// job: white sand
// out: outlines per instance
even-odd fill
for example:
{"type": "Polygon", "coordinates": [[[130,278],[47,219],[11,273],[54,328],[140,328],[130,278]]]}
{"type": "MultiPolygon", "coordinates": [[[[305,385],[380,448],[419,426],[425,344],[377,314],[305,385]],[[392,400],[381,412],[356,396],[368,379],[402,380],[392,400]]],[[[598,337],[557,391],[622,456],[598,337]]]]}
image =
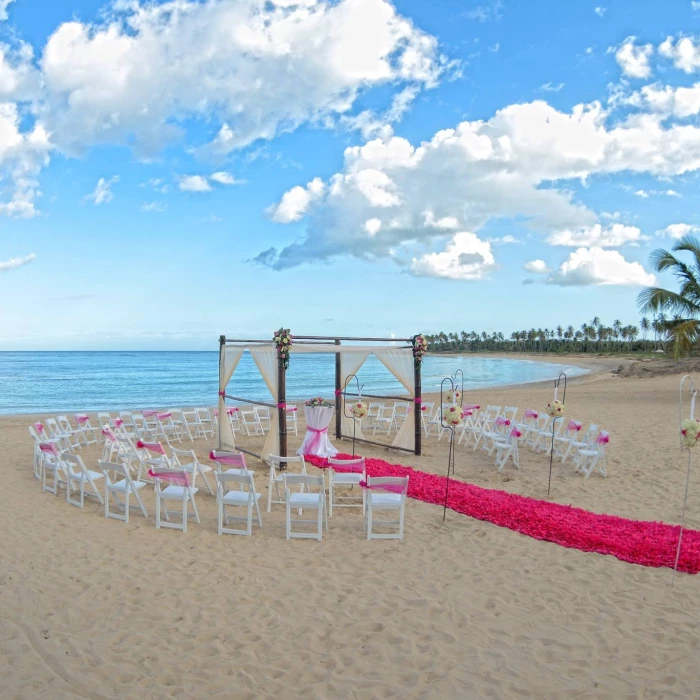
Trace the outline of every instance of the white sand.
{"type": "MultiPolygon", "coordinates": [[[[188,533],[154,529],[153,493],[146,493],[149,520],[134,513],[129,524],[104,519],[101,507],[92,501],[82,511],[42,491],[32,475],[28,416],[0,419],[0,465],[2,469],[0,549],[0,698],[262,698],[400,697],[405,698],[682,698],[697,697],[700,678],[699,576],[678,575],[673,590],[669,569],[649,569],[539,541],[449,511],[444,525],[441,507],[409,501],[404,542],[366,542],[359,511],[336,511],[323,541],[285,541],[283,507],[274,507],[251,538],[216,535],[214,499],[202,491],[197,495],[202,524],[191,523],[188,533]]],[[[624,379],[604,373],[571,382],[567,399],[567,416],[599,423],[610,431],[608,480],[595,475],[585,481],[568,466],[556,466],[551,498],[559,502],[633,518],[679,521],[686,467],[676,441],[678,376],[624,379]]],[[[498,474],[486,454],[457,448],[457,476],[466,482],[546,498],[547,457],[521,450],[522,469],[498,474]]],[[[465,400],[541,408],[551,395],[549,387],[523,386],[469,394],[465,400]]],[[[363,448],[362,453],[444,474],[447,444],[431,438],[422,457],[363,448]]],[[[700,528],[700,474],[696,468],[688,505],[689,525],[700,528]]],[[[256,483],[266,496],[266,470],[257,464],[256,483]]],[[[98,454],[94,448],[82,452],[90,467],[98,454]]],[[[194,447],[203,458],[209,446],[200,440],[194,447]]]]}

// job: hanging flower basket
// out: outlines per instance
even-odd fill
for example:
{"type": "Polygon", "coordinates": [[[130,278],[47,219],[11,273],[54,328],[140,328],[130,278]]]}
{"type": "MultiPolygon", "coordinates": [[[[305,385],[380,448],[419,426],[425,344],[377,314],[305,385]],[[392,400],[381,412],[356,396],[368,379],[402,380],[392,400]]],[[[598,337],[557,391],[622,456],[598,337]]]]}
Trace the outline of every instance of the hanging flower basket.
{"type": "Polygon", "coordinates": [[[274,333],[273,339],[277,352],[278,359],[283,365],[285,369],[288,369],[289,365],[290,350],[293,343],[293,338],[290,333],[289,329],[280,328],[279,330],[274,333]]]}
{"type": "Polygon", "coordinates": [[[558,418],[564,415],[565,405],[560,401],[555,399],[547,405],[547,413],[550,417],[554,418],[558,418]]]}
{"type": "Polygon", "coordinates": [[[448,426],[453,428],[459,426],[462,421],[462,412],[460,407],[455,406],[451,406],[443,410],[443,420],[448,426]]]}
{"type": "Polygon", "coordinates": [[[681,424],[681,441],[683,446],[687,448],[691,448],[695,447],[700,437],[700,424],[698,421],[691,419],[684,419],[681,424]]]}
{"type": "Polygon", "coordinates": [[[353,403],[352,410],[352,414],[354,418],[360,419],[364,418],[368,414],[368,409],[366,404],[360,401],[353,403]]]}

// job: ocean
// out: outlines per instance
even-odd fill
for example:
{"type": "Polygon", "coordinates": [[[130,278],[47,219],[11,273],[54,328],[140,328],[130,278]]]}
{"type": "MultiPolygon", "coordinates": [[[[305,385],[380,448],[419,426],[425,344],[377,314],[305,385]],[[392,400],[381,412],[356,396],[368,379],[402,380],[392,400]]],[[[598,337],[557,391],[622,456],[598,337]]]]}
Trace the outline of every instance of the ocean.
{"type": "MultiPolygon", "coordinates": [[[[215,405],[218,391],[218,352],[123,352],[0,352],[0,414],[87,411],[202,405],[215,405]]],[[[542,363],[513,359],[437,355],[424,358],[422,378],[423,392],[439,391],[441,379],[460,369],[464,372],[464,390],[553,379],[563,370],[570,376],[584,374],[586,370],[565,364],[542,363]]],[[[318,395],[332,398],[334,389],[334,364],[333,355],[293,355],[287,375],[287,401],[301,401],[318,395]]],[[[250,355],[245,352],[227,389],[228,394],[268,401],[272,399],[250,355]]],[[[357,374],[365,393],[404,394],[402,386],[374,356],[370,356],[357,374]]]]}

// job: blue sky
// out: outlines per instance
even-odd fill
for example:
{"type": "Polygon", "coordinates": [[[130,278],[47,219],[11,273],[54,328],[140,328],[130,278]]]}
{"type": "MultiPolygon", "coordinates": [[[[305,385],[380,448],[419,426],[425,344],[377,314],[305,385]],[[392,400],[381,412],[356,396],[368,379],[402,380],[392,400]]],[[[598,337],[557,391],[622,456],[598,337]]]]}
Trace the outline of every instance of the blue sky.
{"type": "Polygon", "coordinates": [[[700,2],[547,1],[538,2],[377,0],[181,0],[161,3],[0,0],[0,42],[0,349],[213,349],[219,334],[266,337],[282,324],[298,333],[380,335],[459,330],[500,331],[581,323],[594,317],[637,322],[636,294],[655,279],[646,265],[650,251],[700,227],[697,192],[700,149],[700,2]]]}

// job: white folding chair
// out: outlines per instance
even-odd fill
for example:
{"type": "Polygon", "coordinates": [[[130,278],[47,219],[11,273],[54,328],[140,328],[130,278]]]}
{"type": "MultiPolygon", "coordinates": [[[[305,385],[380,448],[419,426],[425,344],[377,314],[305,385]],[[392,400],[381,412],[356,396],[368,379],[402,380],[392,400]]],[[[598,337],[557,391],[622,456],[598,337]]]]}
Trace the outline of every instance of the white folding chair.
{"type": "Polygon", "coordinates": [[[395,424],[395,405],[387,408],[383,403],[378,409],[378,411],[373,421],[373,435],[376,435],[378,429],[381,434],[382,433],[390,434],[392,428],[395,424]]]}
{"type": "Polygon", "coordinates": [[[97,412],[98,426],[98,430],[101,432],[104,428],[108,427],[112,427],[113,424],[112,419],[110,414],[106,412],[97,412]]]}
{"type": "Polygon", "coordinates": [[[208,408],[204,407],[198,407],[194,409],[195,415],[195,429],[197,436],[209,438],[214,436],[215,428],[215,423],[208,408]]]}
{"type": "Polygon", "coordinates": [[[393,427],[398,431],[403,423],[409,415],[410,411],[410,404],[403,402],[399,402],[394,404],[394,422],[393,427]]]}
{"type": "Polygon", "coordinates": [[[307,475],[305,462],[303,456],[281,457],[282,456],[269,455],[268,459],[269,465],[267,512],[270,512],[272,503],[284,505],[286,501],[279,490],[279,486],[284,484],[284,475],[291,472],[287,471],[295,465],[299,465],[299,474],[305,476],[307,475]],[[277,498],[273,499],[273,487],[277,498]],[[285,469],[281,468],[283,464],[286,465],[285,469]]]}
{"type": "Polygon", "coordinates": [[[56,421],[61,432],[69,436],[68,438],[71,449],[78,449],[82,446],[84,439],[83,431],[79,428],[74,428],[70,422],[66,415],[60,415],[56,417],[56,421]]]}
{"type": "Polygon", "coordinates": [[[605,446],[609,440],[609,434],[601,429],[592,446],[588,448],[579,448],[574,461],[575,471],[583,474],[586,479],[595,471],[605,478],[607,476],[606,465],[605,446]]]}
{"type": "Polygon", "coordinates": [[[423,429],[425,436],[428,437],[428,422],[432,417],[434,409],[434,402],[422,402],[421,407],[421,425],[423,429]]]}
{"type": "Polygon", "coordinates": [[[360,507],[364,516],[365,510],[365,497],[364,490],[359,486],[360,482],[366,480],[365,458],[361,458],[345,460],[330,458],[329,462],[330,466],[328,470],[329,478],[329,489],[328,506],[329,516],[333,516],[333,506],[340,507],[360,507]],[[338,496],[335,490],[339,487],[357,488],[359,492],[358,496],[338,496]]]}
{"type": "Polygon", "coordinates": [[[253,507],[255,507],[258,523],[262,528],[262,521],[258,503],[261,495],[255,491],[252,472],[245,470],[244,473],[216,473],[217,486],[218,534],[234,534],[251,536],[252,532],[252,521],[253,507]],[[227,507],[247,508],[247,516],[230,516],[226,511],[227,507]],[[224,521],[228,527],[230,520],[246,521],[246,530],[224,527],[224,521]],[[229,490],[228,485],[235,485],[239,488],[229,490]]]}
{"type": "Polygon", "coordinates": [[[55,418],[46,418],[45,421],[49,436],[53,439],[57,440],[60,447],[64,450],[70,451],[73,446],[71,442],[71,435],[61,430],[55,418]]]}
{"type": "Polygon", "coordinates": [[[296,404],[287,404],[285,408],[286,419],[287,427],[288,432],[291,432],[289,428],[293,429],[294,435],[298,435],[298,424],[297,417],[298,409],[296,404]]]}
{"type": "Polygon", "coordinates": [[[367,482],[366,507],[367,539],[403,539],[405,503],[409,477],[368,477],[367,482]],[[383,510],[399,511],[399,520],[379,521],[374,518],[374,512],[383,510]],[[398,525],[398,533],[375,533],[374,525],[386,526],[398,525]]]}
{"type": "Polygon", "coordinates": [[[211,495],[214,495],[214,491],[207,478],[206,474],[213,471],[212,467],[199,461],[194,450],[182,450],[171,447],[171,452],[173,467],[182,469],[188,473],[191,477],[192,486],[196,486],[196,479],[198,475],[202,477],[207,489],[211,495]]]}
{"type": "Polygon", "coordinates": [[[169,443],[171,439],[181,443],[182,441],[180,427],[173,422],[172,414],[168,411],[164,412],[155,413],[155,418],[157,422],[157,430],[169,443]]]}
{"type": "Polygon", "coordinates": [[[384,402],[370,402],[368,406],[367,421],[367,425],[368,429],[373,428],[375,424],[375,420],[380,411],[384,406],[384,402]]]}
{"type": "Polygon", "coordinates": [[[169,528],[181,530],[186,533],[189,514],[189,504],[192,504],[193,514],[197,523],[201,523],[195,501],[195,496],[198,489],[191,484],[191,480],[187,472],[181,469],[160,469],[150,472],[155,481],[156,509],[156,528],[169,528]],[[170,514],[167,508],[167,502],[180,503],[182,510],[182,522],[170,522],[170,514]],[[165,516],[165,523],[161,519],[161,507],[165,516]],[[168,484],[164,489],[162,483],[168,484]]]}
{"type": "Polygon", "coordinates": [[[193,437],[189,428],[188,422],[182,409],[178,408],[169,408],[166,412],[170,414],[172,424],[174,424],[178,433],[181,438],[187,437],[193,443],[193,437]]]}
{"type": "Polygon", "coordinates": [[[41,448],[41,443],[53,444],[57,445],[57,451],[60,440],[56,438],[50,438],[46,429],[42,424],[37,422],[32,426],[27,427],[34,444],[34,453],[33,468],[35,478],[42,480],[42,468],[44,457],[44,453],[41,448]]]}
{"type": "Polygon", "coordinates": [[[589,449],[593,447],[595,439],[599,432],[599,426],[596,424],[590,424],[588,428],[582,436],[578,430],[574,434],[561,439],[561,442],[565,443],[565,449],[562,450],[561,460],[563,464],[574,450],[589,449]]]}
{"type": "Polygon", "coordinates": [[[140,463],[138,475],[138,480],[145,480],[144,470],[149,468],[159,469],[163,468],[172,470],[173,466],[171,459],[167,455],[161,442],[147,442],[140,439],[136,444],[136,448],[142,451],[139,461],[140,463]]]}
{"type": "Polygon", "coordinates": [[[324,520],[326,530],[328,530],[328,523],[325,502],[325,483],[323,475],[314,476],[283,473],[282,479],[284,484],[286,511],[286,539],[298,538],[305,539],[316,539],[321,542],[324,520]],[[316,520],[292,519],[291,514],[292,509],[298,509],[301,516],[303,509],[310,509],[318,511],[316,520]],[[293,523],[300,524],[317,524],[316,532],[301,531],[292,529],[293,523]],[[289,488],[298,484],[302,490],[293,493],[289,488]],[[318,491],[311,490],[316,487],[318,491]]]}
{"type": "Polygon", "coordinates": [[[128,466],[120,463],[98,460],[98,464],[104,473],[105,481],[105,518],[112,518],[129,523],[130,497],[133,494],[144,517],[148,518],[148,514],[140,495],[139,490],[148,484],[143,481],[133,481],[128,466]],[[117,504],[119,512],[110,511],[110,495],[117,504]],[[119,497],[124,498],[124,504],[120,502],[119,497]],[[113,480],[111,475],[116,475],[117,479],[113,480]]]}
{"type": "Polygon", "coordinates": [[[240,407],[228,407],[226,411],[230,426],[233,434],[236,435],[236,433],[243,433],[243,429],[240,416],[240,407]]]}
{"type": "Polygon", "coordinates": [[[59,485],[65,485],[67,480],[66,469],[61,458],[61,452],[57,444],[53,442],[43,442],[38,446],[42,454],[41,469],[41,473],[42,491],[51,493],[57,495],[59,485]],[[47,474],[53,475],[53,485],[47,484],[47,474]]]}
{"type": "Polygon", "coordinates": [[[254,410],[258,421],[262,429],[263,433],[270,430],[271,422],[271,418],[270,411],[269,407],[263,406],[256,406],[254,410]]]}
{"type": "Polygon", "coordinates": [[[74,417],[78,426],[83,433],[87,445],[97,444],[99,440],[99,435],[97,429],[91,425],[90,417],[86,414],[75,414],[74,417]]]}
{"type": "Polygon", "coordinates": [[[84,500],[86,495],[92,495],[96,497],[101,505],[105,503],[96,485],[95,481],[104,478],[104,474],[96,471],[92,471],[87,469],[82,459],[79,455],[63,454],[62,459],[65,466],[67,479],[66,488],[66,498],[68,503],[81,508],[84,508],[84,500]],[[72,496],[73,487],[79,492],[79,498],[75,500],[72,496]],[[86,492],[86,484],[90,487],[91,491],[86,492]]]}
{"type": "Polygon", "coordinates": [[[241,408],[239,412],[242,426],[247,436],[264,435],[263,429],[255,409],[245,409],[241,408]]]}
{"type": "Polygon", "coordinates": [[[495,457],[495,464],[500,473],[503,469],[510,458],[516,469],[520,469],[518,446],[518,440],[523,434],[517,426],[513,426],[507,435],[502,439],[498,439],[494,441],[495,457]]]}

